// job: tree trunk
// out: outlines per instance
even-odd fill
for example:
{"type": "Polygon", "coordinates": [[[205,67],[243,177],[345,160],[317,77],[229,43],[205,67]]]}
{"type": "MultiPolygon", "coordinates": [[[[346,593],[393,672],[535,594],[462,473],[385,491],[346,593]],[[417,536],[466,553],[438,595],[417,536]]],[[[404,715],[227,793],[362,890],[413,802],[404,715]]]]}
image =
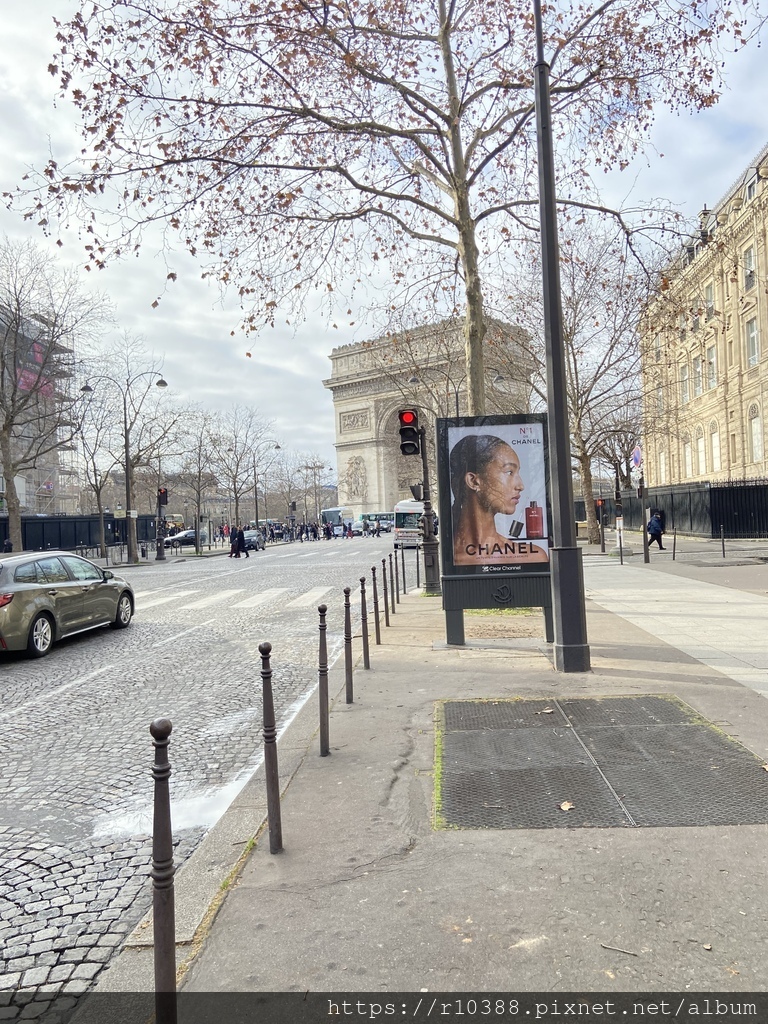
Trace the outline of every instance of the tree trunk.
{"type": "Polygon", "coordinates": [[[15,476],[10,444],[7,438],[3,438],[0,449],[5,480],[5,497],[8,516],[8,534],[12,542],[14,552],[23,551],[23,545],[21,523],[21,509],[15,482],[15,476]]]}
{"type": "Polygon", "coordinates": [[[99,518],[99,536],[101,557],[106,558],[107,554],[105,527],[104,514],[101,491],[99,489],[96,493],[97,507],[99,518]]]}
{"type": "Polygon", "coordinates": [[[596,514],[591,467],[591,457],[582,449],[576,452],[576,458],[578,463],[587,521],[588,539],[589,543],[594,544],[600,543],[600,528],[596,514]]]}

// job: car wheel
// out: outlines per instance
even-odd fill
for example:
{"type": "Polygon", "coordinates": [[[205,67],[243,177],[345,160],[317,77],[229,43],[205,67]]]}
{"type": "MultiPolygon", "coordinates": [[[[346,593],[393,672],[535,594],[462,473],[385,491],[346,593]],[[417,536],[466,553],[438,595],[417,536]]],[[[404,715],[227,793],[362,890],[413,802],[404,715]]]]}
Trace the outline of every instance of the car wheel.
{"type": "Polygon", "coordinates": [[[27,650],[30,656],[40,658],[48,654],[52,646],[54,637],[54,622],[49,615],[42,613],[33,620],[28,637],[27,650]]]}
{"type": "Polygon", "coordinates": [[[122,629],[127,627],[131,621],[133,613],[133,608],[129,593],[123,593],[119,597],[114,625],[115,629],[122,629]]]}
{"type": "Polygon", "coordinates": [[[171,546],[175,549],[179,549],[181,545],[179,541],[173,541],[171,546]]]}

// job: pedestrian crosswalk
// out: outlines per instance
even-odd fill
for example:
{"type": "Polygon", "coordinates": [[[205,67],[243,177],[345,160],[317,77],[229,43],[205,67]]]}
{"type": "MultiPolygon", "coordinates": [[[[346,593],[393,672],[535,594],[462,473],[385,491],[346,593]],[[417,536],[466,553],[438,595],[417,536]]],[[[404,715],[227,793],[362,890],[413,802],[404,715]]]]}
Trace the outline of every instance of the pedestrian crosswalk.
{"type": "Polygon", "coordinates": [[[162,606],[174,606],[168,610],[179,611],[196,611],[226,604],[228,609],[252,609],[264,607],[299,609],[312,607],[318,604],[321,599],[334,588],[328,587],[316,587],[295,596],[290,600],[286,600],[291,591],[289,587],[274,587],[246,597],[247,592],[242,588],[233,588],[223,589],[203,595],[200,590],[175,590],[171,592],[149,591],[136,593],[136,611],[140,614],[145,611],[162,606]]]}

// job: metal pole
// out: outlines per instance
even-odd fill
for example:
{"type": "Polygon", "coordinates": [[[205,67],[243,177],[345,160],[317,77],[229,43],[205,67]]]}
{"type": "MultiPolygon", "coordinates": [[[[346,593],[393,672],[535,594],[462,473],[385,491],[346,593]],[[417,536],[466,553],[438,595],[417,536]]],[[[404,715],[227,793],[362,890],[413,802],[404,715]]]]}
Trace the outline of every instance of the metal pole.
{"type": "Polygon", "coordinates": [[[154,967],[156,1024],[177,1024],[175,930],[174,869],[169,786],[171,771],[168,756],[169,739],[172,731],[172,722],[162,717],[152,722],[150,727],[155,753],[152,771],[154,779],[154,811],[151,877],[153,888],[154,967]]]}
{"type": "Polygon", "coordinates": [[[534,0],[537,62],[534,69],[539,175],[545,339],[546,350],[549,429],[550,474],[552,501],[552,523],[554,544],[551,550],[551,578],[555,634],[554,663],[557,670],[565,672],[582,672],[590,669],[590,655],[587,638],[582,556],[576,542],[573,501],[569,419],[567,403],[560,282],[554,166],[554,149],[549,90],[549,66],[544,57],[543,32],[540,0],[534,0]]]}
{"type": "Polygon", "coordinates": [[[363,654],[363,661],[364,669],[369,670],[370,666],[369,641],[367,619],[366,593],[365,584],[365,577],[360,577],[361,591],[361,630],[363,654]]]}
{"type": "Polygon", "coordinates": [[[650,563],[650,547],[647,529],[647,521],[646,516],[648,515],[647,502],[647,491],[645,485],[644,476],[642,472],[640,476],[639,486],[641,502],[643,538],[643,555],[645,564],[650,563]]]}
{"type": "Polygon", "coordinates": [[[396,602],[400,604],[400,579],[397,552],[395,549],[394,554],[394,570],[395,586],[396,602]]]}
{"type": "Polygon", "coordinates": [[[381,645],[380,622],[378,596],[376,574],[377,570],[375,566],[371,567],[372,577],[373,602],[375,631],[375,641],[376,645],[381,645]]]}
{"type": "Polygon", "coordinates": [[[386,563],[386,559],[381,559],[382,569],[382,586],[384,602],[384,610],[385,626],[389,627],[390,625],[388,597],[388,589],[386,563]]]}
{"type": "Polygon", "coordinates": [[[600,539],[601,553],[605,553],[605,528],[604,513],[603,511],[604,507],[601,503],[600,508],[600,539]]]}
{"type": "Polygon", "coordinates": [[[619,531],[618,536],[619,545],[620,563],[622,565],[624,564],[623,553],[622,535],[622,531],[619,531]]]}
{"type": "Polygon", "coordinates": [[[327,605],[319,605],[318,610],[320,618],[319,629],[320,633],[319,648],[319,684],[318,688],[319,700],[320,756],[326,756],[330,753],[329,740],[329,710],[328,687],[328,668],[326,632],[327,628],[326,621],[327,605]]]}
{"type": "Polygon", "coordinates": [[[722,523],[720,526],[720,533],[722,552],[722,557],[726,558],[725,545],[724,526],[722,523]]]}
{"type": "Polygon", "coordinates": [[[270,662],[272,646],[269,642],[262,642],[259,647],[262,663],[261,675],[262,679],[264,755],[265,769],[270,853],[275,854],[283,850],[277,749],[275,715],[272,688],[272,672],[270,662]]]}
{"type": "Polygon", "coordinates": [[[420,550],[420,546],[417,541],[416,550],[416,585],[417,589],[420,589],[420,559],[419,554],[420,550]]]}
{"type": "Polygon", "coordinates": [[[395,589],[395,583],[396,559],[394,560],[395,570],[393,572],[393,553],[388,554],[389,564],[390,599],[390,606],[393,616],[396,612],[395,589]]]}
{"type": "Polygon", "coordinates": [[[401,544],[400,548],[401,560],[402,591],[403,591],[404,596],[407,592],[406,581],[405,558],[404,552],[405,550],[404,545],[401,544]]]}
{"type": "Polygon", "coordinates": [[[424,505],[423,524],[423,542],[425,585],[425,593],[429,595],[441,595],[438,541],[434,534],[434,525],[431,499],[425,427],[421,427],[419,431],[420,435],[423,478],[423,501],[424,505]]]}
{"type": "Polygon", "coordinates": [[[352,651],[351,612],[350,598],[351,588],[347,587],[344,590],[344,638],[345,660],[345,697],[347,705],[353,703],[353,674],[352,651]]]}
{"type": "Polygon", "coordinates": [[[158,486],[157,507],[156,534],[156,560],[166,560],[163,529],[162,528],[162,514],[161,516],[162,507],[160,501],[159,487],[158,486]]]}
{"type": "Polygon", "coordinates": [[[673,541],[672,558],[673,562],[676,558],[676,527],[673,532],[673,541]]]}

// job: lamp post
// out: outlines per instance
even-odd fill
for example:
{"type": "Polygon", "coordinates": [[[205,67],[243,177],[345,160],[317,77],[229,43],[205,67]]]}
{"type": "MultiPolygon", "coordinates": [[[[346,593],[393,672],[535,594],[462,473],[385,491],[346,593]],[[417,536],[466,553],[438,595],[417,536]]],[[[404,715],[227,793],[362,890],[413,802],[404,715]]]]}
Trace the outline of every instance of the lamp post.
{"type": "MultiPolygon", "coordinates": [[[[128,411],[128,401],[131,389],[136,382],[144,378],[155,377],[154,386],[164,389],[169,385],[157,371],[150,370],[135,374],[122,382],[106,374],[100,374],[91,378],[94,384],[104,381],[112,384],[121,395],[123,410],[123,430],[126,507],[126,534],[128,553],[128,561],[134,564],[138,563],[136,520],[131,514],[133,510],[133,477],[130,456],[131,424],[128,411]]],[[[93,387],[87,382],[80,389],[83,394],[93,393],[93,387]]]]}
{"type": "MultiPolygon", "coordinates": [[[[258,498],[258,486],[257,459],[261,454],[254,451],[253,456],[254,495],[255,517],[255,528],[259,529],[258,498]]],[[[262,472],[265,478],[265,519],[266,517],[266,474],[268,470],[276,460],[278,456],[274,456],[262,472]]],[[[278,451],[282,449],[279,443],[275,443],[273,450],[278,451]]],[[[275,439],[269,439],[270,444],[275,439]]]]}
{"type": "Polygon", "coordinates": [[[554,652],[555,667],[562,672],[582,672],[590,669],[590,652],[587,640],[583,570],[580,550],[576,542],[571,471],[570,436],[566,389],[554,168],[554,150],[549,87],[549,66],[544,57],[543,31],[540,0],[533,0],[536,43],[536,61],[534,73],[539,178],[544,314],[549,425],[549,442],[554,544],[551,550],[551,579],[555,633],[554,652]]]}
{"type": "Polygon", "coordinates": [[[319,523],[319,511],[317,493],[317,474],[326,470],[325,464],[313,463],[301,467],[303,471],[312,473],[313,479],[314,518],[312,522],[319,523]]]}

